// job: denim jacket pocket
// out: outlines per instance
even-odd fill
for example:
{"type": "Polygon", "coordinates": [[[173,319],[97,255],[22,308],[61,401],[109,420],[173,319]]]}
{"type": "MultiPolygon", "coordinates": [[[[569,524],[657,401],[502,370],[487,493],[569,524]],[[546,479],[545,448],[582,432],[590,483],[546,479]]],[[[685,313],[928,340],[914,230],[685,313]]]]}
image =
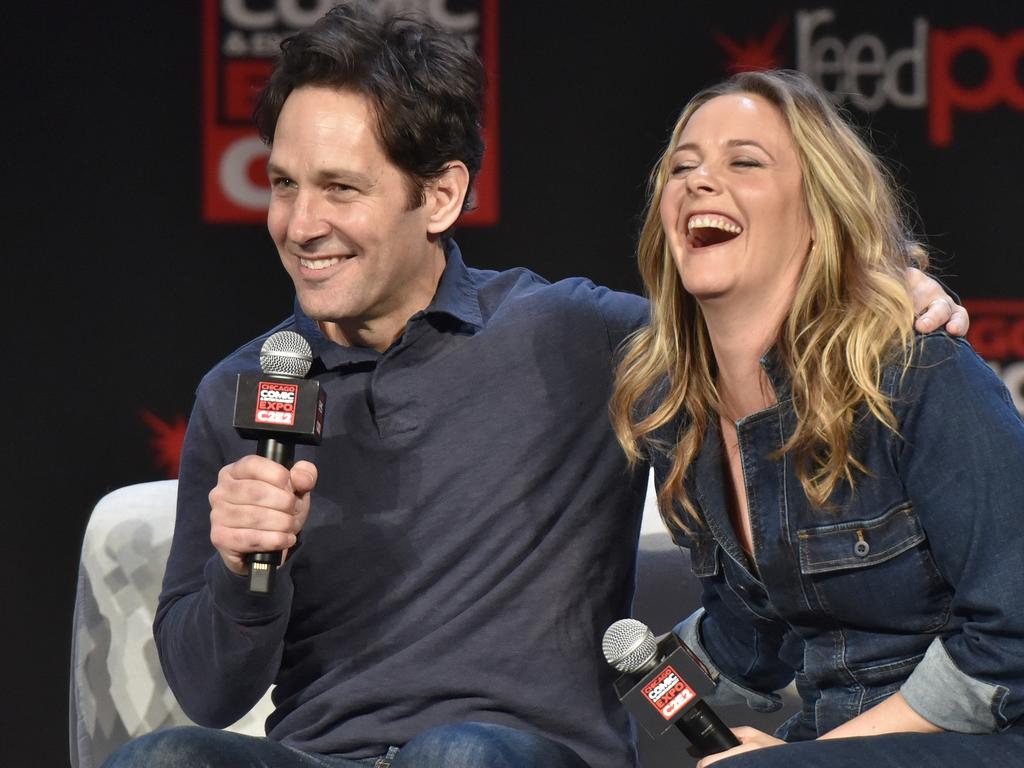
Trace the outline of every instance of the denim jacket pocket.
{"type": "Polygon", "coordinates": [[[878,630],[924,632],[942,627],[949,618],[952,591],[939,574],[927,543],[927,537],[910,503],[904,501],[877,517],[801,529],[798,533],[801,576],[813,589],[823,611],[855,628],[878,630]]]}

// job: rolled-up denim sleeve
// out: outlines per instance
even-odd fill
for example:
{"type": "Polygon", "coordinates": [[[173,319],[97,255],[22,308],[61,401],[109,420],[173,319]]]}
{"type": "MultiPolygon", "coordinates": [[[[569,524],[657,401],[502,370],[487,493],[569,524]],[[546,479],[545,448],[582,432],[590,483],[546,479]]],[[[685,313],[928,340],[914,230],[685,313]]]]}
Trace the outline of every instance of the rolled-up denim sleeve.
{"type": "Polygon", "coordinates": [[[948,653],[941,639],[936,638],[930,646],[923,659],[901,689],[902,696],[914,710],[925,719],[948,730],[969,733],[988,733],[998,728],[995,713],[1008,693],[1005,687],[981,681],[961,671],[948,653]]]}
{"type": "Polygon", "coordinates": [[[755,711],[764,712],[774,712],[782,706],[782,698],[774,692],[759,692],[725,675],[706,648],[701,635],[701,627],[708,613],[701,607],[673,629],[676,634],[693,655],[697,657],[715,684],[714,692],[705,699],[712,705],[725,706],[744,704],[755,711]]]}
{"type": "Polygon", "coordinates": [[[917,357],[906,373],[895,402],[900,431],[895,454],[906,489],[925,530],[936,566],[953,591],[949,623],[938,631],[925,656],[900,691],[910,706],[924,718],[947,730],[970,733],[989,733],[1002,730],[1024,716],[1024,425],[1004,385],[964,341],[933,335],[919,339],[917,357]]]}

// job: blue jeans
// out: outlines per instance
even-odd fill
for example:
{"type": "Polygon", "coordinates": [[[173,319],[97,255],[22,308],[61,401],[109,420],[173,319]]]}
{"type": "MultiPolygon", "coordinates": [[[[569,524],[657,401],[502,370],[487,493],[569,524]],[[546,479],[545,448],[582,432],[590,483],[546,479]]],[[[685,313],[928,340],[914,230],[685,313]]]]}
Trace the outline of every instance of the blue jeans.
{"type": "Polygon", "coordinates": [[[1007,768],[1024,765],[1024,726],[1017,726],[997,735],[974,735],[950,732],[935,734],[919,734],[903,733],[857,738],[795,742],[742,754],[714,764],[713,768],[847,768],[922,768],[968,768],[973,765],[982,768],[1007,768]]]}
{"type": "Polygon", "coordinates": [[[568,747],[541,736],[503,726],[480,723],[462,723],[435,727],[416,736],[400,749],[392,747],[385,755],[359,759],[307,753],[268,739],[194,726],[178,727],[155,732],[131,741],[108,758],[101,768],[534,768],[588,768],[587,764],[568,747]]]}

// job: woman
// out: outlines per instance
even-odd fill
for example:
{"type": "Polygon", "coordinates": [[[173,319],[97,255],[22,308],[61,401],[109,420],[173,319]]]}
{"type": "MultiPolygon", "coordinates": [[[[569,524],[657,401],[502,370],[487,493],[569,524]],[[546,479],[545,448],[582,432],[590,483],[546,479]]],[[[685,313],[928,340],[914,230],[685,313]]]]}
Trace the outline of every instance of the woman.
{"type": "Polygon", "coordinates": [[[1004,387],[966,343],[939,333],[916,337],[902,270],[925,255],[907,234],[892,187],[876,158],[807,79],[795,72],[743,73],[696,96],[684,110],[652,178],[652,196],[640,239],[639,266],[652,303],[652,324],[632,338],[619,369],[611,412],[620,441],[634,461],[648,456],[655,467],[661,509],[678,543],[689,548],[693,570],[703,581],[703,607],[675,630],[720,678],[713,701],[776,709],[776,691],[795,679],[804,707],[772,736],[747,728],[736,729],[742,746],[702,760],[702,766],[943,766],[1024,764],[1024,428],[1004,387]]]}

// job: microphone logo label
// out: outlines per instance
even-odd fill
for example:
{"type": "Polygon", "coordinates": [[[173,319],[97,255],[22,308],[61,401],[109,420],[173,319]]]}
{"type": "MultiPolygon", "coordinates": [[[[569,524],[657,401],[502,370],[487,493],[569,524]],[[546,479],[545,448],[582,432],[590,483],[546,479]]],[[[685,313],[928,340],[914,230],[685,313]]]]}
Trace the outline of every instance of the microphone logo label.
{"type": "Polygon", "coordinates": [[[697,697],[695,693],[671,666],[667,665],[655,677],[642,688],[642,692],[647,701],[652,705],[665,720],[670,720],[683,709],[691,701],[697,697]]]}
{"type": "Polygon", "coordinates": [[[297,384],[266,381],[260,381],[258,385],[255,418],[255,423],[279,426],[295,426],[296,410],[299,388],[297,384]]]}

